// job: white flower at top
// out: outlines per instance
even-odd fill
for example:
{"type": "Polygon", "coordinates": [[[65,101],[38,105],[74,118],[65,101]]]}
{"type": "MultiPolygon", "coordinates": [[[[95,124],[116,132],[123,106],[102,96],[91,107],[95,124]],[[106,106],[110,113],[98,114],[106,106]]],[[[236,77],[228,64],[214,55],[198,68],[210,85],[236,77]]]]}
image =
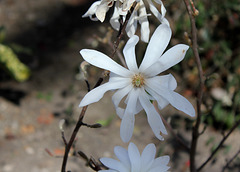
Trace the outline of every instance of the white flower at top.
{"type": "Polygon", "coordinates": [[[85,49],[81,50],[80,53],[84,59],[91,64],[100,68],[110,71],[110,77],[108,82],[88,92],[82,100],[79,106],[82,107],[98,101],[103,97],[104,93],[110,90],[117,90],[112,98],[114,104],[118,115],[122,120],[120,130],[120,136],[124,142],[128,142],[132,136],[135,119],[135,114],[138,114],[143,108],[147,115],[147,120],[155,135],[159,140],[164,140],[161,134],[168,134],[159,114],[158,114],[150,100],[156,100],[158,104],[159,109],[163,109],[169,103],[177,109],[184,112],[192,117],[195,116],[195,110],[189,101],[179,94],[173,91],[177,88],[177,83],[175,79],[171,74],[160,76],[156,76],[184,59],[185,54],[189,47],[183,44],[179,44],[166,51],[163,55],[163,52],[169,43],[171,35],[171,30],[169,26],[165,24],[161,24],[153,34],[147,47],[144,57],[140,66],[137,66],[135,52],[135,47],[139,39],[136,35],[132,36],[126,44],[123,50],[124,55],[128,69],[121,66],[104,54],[95,50],[85,49]],[[125,110],[119,106],[119,102],[126,96],[127,96],[125,100],[126,106],[125,110]]]}
{"type": "Polygon", "coordinates": [[[141,155],[138,149],[135,144],[131,143],[130,143],[128,147],[128,150],[124,149],[123,147],[117,146],[114,148],[114,152],[117,157],[120,161],[114,160],[116,159],[106,158],[100,158],[100,160],[105,166],[109,168],[108,170],[101,170],[98,172],[165,172],[171,167],[167,166],[170,160],[169,156],[162,156],[155,159],[156,149],[155,145],[151,143],[146,146],[141,155]]]}
{"type": "MultiPolygon", "coordinates": [[[[145,42],[149,42],[149,34],[150,32],[149,27],[149,23],[147,17],[151,14],[147,14],[146,9],[144,2],[145,1],[147,1],[149,5],[150,10],[154,16],[156,16],[161,23],[169,24],[165,17],[166,10],[161,0],[136,0],[138,3],[135,9],[130,18],[126,27],[126,32],[129,37],[133,36],[135,34],[137,27],[137,23],[139,22],[141,26],[141,40],[145,42]],[[152,1],[156,2],[156,3],[161,5],[161,13],[159,13],[158,9],[157,9],[152,1]]],[[[99,1],[94,2],[89,9],[82,17],[90,17],[90,19],[95,21],[100,20],[102,23],[105,19],[105,17],[108,10],[113,6],[114,2],[115,1],[114,11],[113,15],[110,20],[110,22],[112,26],[115,30],[119,30],[120,26],[119,20],[122,15],[124,20],[128,11],[132,5],[135,0],[99,0],[99,1]],[[96,17],[93,16],[95,15],[96,17]]]]}

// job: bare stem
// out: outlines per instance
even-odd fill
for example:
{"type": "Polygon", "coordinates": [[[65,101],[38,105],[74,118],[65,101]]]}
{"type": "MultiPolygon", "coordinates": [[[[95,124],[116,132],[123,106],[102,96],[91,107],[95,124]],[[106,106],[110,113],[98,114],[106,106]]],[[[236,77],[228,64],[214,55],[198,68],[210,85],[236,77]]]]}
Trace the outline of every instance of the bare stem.
{"type": "MultiPolygon", "coordinates": [[[[200,105],[201,107],[203,93],[204,83],[203,72],[201,63],[198,50],[197,37],[197,29],[195,23],[195,16],[192,10],[191,6],[193,6],[194,7],[193,2],[190,6],[189,1],[190,0],[183,0],[186,6],[186,8],[188,12],[191,23],[191,27],[192,43],[192,48],[196,63],[197,63],[198,72],[199,76],[199,85],[197,99],[197,117],[195,126],[193,128],[192,135],[192,139],[190,151],[190,171],[192,172],[196,172],[195,158],[197,146],[198,139],[200,134],[199,133],[199,128],[201,121],[201,112],[200,105]]],[[[195,8],[193,8],[194,9],[195,11],[195,8]]]]}
{"type": "MultiPolygon", "coordinates": [[[[77,123],[74,129],[70,139],[68,143],[66,144],[65,149],[64,157],[63,159],[61,172],[66,172],[66,166],[68,158],[68,155],[71,148],[78,132],[80,128],[83,124],[83,122],[82,122],[86,112],[88,106],[84,106],[81,112],[77,123]]],[[[118,48],[120,41],[121,40],[128,22],[137,4],[137,2],[135,1],[128,12],[126,16],[126,18],[122,26],[121,27],[118,37],[116,42],[114,42],[114,50],[110,57],[113,58],[118,48]]],[[[98,87],[102,83],[103,79],[101,76],[97,82],[94,88],[98,87]]],[[[87,81],[88,91],[89,89],[89,84],[87,81]]],[[[108,71],[107,73],[109,73],[108,71]]]]}
{"type": "Polygon", "coordinates": [[[198,172],[202,170],[205,165],[211,160],[216,153],[222,146],[223,144],[230,135],[238,126],[239,124],[240,126],[240,120],[238,120],[230,130],[227,134],[228,135],[225,135],[217,147],[211,154],[207,160],[197,169],[198,172]]]}

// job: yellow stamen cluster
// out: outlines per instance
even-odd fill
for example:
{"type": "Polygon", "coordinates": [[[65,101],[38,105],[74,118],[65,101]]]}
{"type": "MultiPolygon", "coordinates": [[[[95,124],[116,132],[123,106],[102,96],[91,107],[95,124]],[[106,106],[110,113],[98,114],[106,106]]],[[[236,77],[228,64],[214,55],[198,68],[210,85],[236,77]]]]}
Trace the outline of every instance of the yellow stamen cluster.
{"type": "Polygon", "coordinates": [[[140,87],[144,85],[144,77],[140,74],[135,74],[132,79],[132,83],[134,87],[140,87]]]}

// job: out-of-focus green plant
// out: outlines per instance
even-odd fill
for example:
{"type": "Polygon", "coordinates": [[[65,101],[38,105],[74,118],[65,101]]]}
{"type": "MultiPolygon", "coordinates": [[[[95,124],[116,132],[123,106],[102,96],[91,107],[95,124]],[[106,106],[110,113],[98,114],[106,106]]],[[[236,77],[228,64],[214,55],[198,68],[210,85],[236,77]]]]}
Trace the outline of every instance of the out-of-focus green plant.
{"type": "Polygon", "coordinates": [[[6,71],[16,80],[20,82],[22,82],[26,80],[30,77],[31,73],[29,68],[18,59],[17,55],[13,52],[11,48],[2,44],[0,44],[0,67],[1,67],[6,71]]]}
{"type": "MultiPolygon", "coordinates": [[[[16,80],[19,82],[21,82],[25,81],[30,77],[31,73],[30,69],[18,59],[17,55],[14,52],[9,46],[3,44],[2,42],[4,41],[5,37],[5,31],[4,27],[0,27],[0,67],[8,73],[16,80]]],[[[21,46],[17,46],[18,48],[21,46]]]]}

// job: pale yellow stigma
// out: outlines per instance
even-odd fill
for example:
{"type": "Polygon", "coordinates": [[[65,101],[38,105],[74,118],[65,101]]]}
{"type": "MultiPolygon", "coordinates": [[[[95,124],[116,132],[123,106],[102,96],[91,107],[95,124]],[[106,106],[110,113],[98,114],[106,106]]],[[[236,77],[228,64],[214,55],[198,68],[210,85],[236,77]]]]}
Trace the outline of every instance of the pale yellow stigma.
{"type": "Polygon", "coordinates": [[[132,78],[132,83],[134,87],[140,87],[144,85],[144,77],[140,74],[135,74],[132,78]]]}

